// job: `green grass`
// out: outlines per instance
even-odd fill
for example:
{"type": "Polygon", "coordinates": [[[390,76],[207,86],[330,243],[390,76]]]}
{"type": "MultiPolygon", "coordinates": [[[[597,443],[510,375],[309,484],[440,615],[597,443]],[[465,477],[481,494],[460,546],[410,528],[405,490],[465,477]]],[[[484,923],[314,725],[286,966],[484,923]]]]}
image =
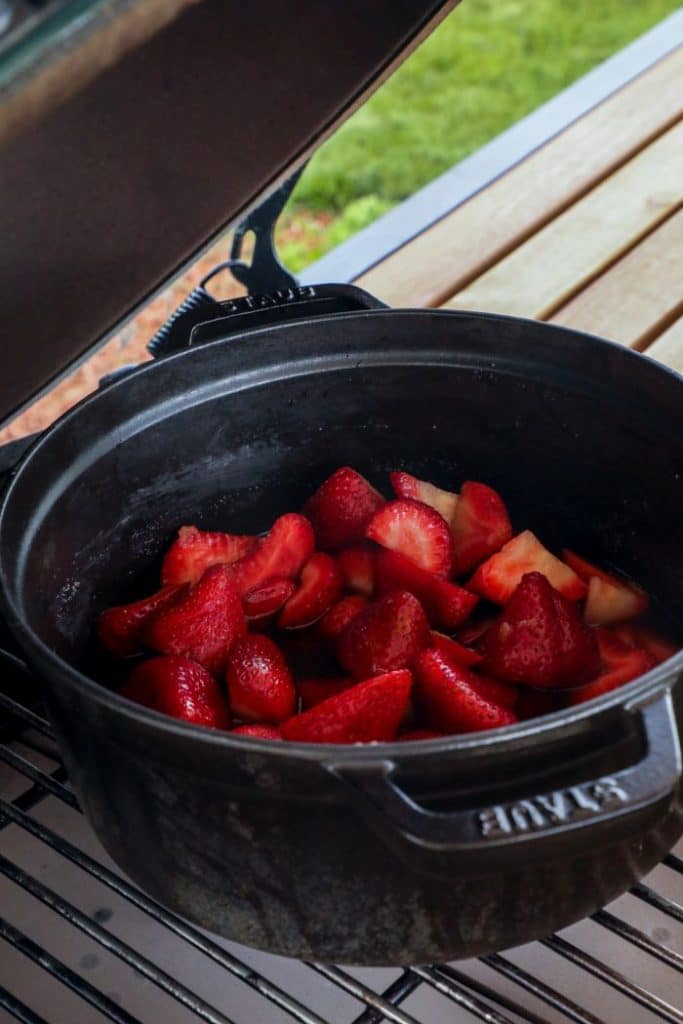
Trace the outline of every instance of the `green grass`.
{"type": "Polygon", "coordinates": [[[352,116],[316,154],[306,170],[287,209],[279,235],[280,251],[286,263],[296,271],[351,235],[492,138],[680,6],[670,0],[518,0],[465,0],[356,114],[352,116]]]}

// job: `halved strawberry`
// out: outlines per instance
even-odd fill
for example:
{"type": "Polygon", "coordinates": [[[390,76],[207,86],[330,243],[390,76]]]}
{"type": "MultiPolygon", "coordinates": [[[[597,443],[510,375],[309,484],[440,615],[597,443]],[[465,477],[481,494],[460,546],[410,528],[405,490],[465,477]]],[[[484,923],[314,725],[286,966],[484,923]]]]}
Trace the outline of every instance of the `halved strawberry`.
{"type": "Polygon", "coordinates": [[[337,641],[337,655],[342,665],[358,679],[365,679],[383,673],[407,667],[419,651],[429,644],[429,628],[426,616],[420,603],[411,593],[398,591],[368,605],[347,625],[337,641]]]}
{"type": "Polygon", "coordinates": [[[230,715],[226,700],[218,684],[208,671],[198,663],[183,656],[172,655],[152,658],[137,665],[120,691],[123,696],[170,716],[210,728],[225,729],[230,728],[230,715]]]}
{"type": "Polygon", "coordinates": [[[391,472],[390,477],[393,490],[398,498],[406,498],[416,500],[432,507],[450,524],[452,520],[459,498],[458,494],[443,490],[428,482],[419,479],[406,472],[391,472]]]}
{"type": "Polygon", "coordinates": [[[319,704],[323,701],[358,684],[357,680],[349,677],[339,678],[310,678],[302,679],[297,682],[297,687],[303,710],[307,710],[319,704]]]}
{"type": "Polygon", "coordinates": [[[501,680],[534,687],[562,687],[579,685],[593,678],[600,671],[600,659],[594,630],[583,621],[576,605],[566,599],[553,588],[543,574],[535,572],[525,574],[509,600],[497,622],[485,633],[483,669],[501,680]]]}
{"type": "Polygon", "coordinates": [[[679,648],[671,643],[659,634],[647,627],[630,623],[631,624],[618,626],[613,632],[626,644],[632,647],[639,647],[645,650],[653,657],[657,664],[664,662],[678,653],[679,648]]]}
{"type": "Polygon", "coordinates": [[[132,603],[109,608],[100,615],[97,626],[98,637],[106,648],[119,657],[127,657],[141,653],[143,649],[141,634],[144,625],[157,611],[171,603],[183,588],[172,585],[163,588],[151,596],[132,603]]]}
{"type": "Polygon", "coordinates": [[[623,622],[641,615],[648,609],[648,595],[634,583],[619,578],[599,568],[568,549],[564,549],[562,555],[564,560],[588,586],[585,613],[586,621],[594,625],[608,626],[623,622]]]}
{"type": "Polygon", "coordinates": [[[413,663],[415,678],[415,703],[428,726],[449,733],[458,733],[485,730],[511,724],[518,720],[513,711],[493,701],[480,680],[476,675],[463,667],[452,664],[437,650],[431,649],[422,652],[413,663]]]}
{"type": "Polygon", "coordinates": [[[455,629],[468,619],[479,600],[478,596],[452,582],[441,579],[424,570],[400,553],[387,548],[377,550],[375,560],[376,593],[381,596],[396,590],[406,590],[413,594],[420,600],[432,625],[449,630],[455,629]]]}
{"type": "Polygon", "coordinates": [[[334,605],[320,620],[317,627],[318,634],[325,639],[336,640],[346,627],[367,604],[367,599],[359,594],[355,594],[343,598],[334,605]]]}
{"type": "Polygon", "coordinates": [[[296,706],[296,691],[292,676],[283,653],[271,639],[264,635],[248,635],[237,641],[233,646],[228,659],[226,676],[230,705],[234,714],[239,718],[264,723],[279,723],[293,714],[296,706]]]}
{"type": "Polygon", "coordinates": [[[264,581],[251,589],[241,598],[246,617],[249,622],[256,622],[275,614],[281,609],[292,596],[297,588],[295,583],[287,577],[281,576],[264,581]]]}
{"type": "Polygon", "coordinates": [[[321,618],[340,597],[342,590],[342,578],[336,560],[325,552],[315,552],[303,568],[301,574],[301,581],[296,591],[284,606],[278,617],[277,624],[280,628],[297,628],[309,625],[321,618]]]}
{"type": "Polygon", "coordinates": [[[649,671],[657,663],[652,655],[642,648],[628,646],[617,636],[605,629],[599,628],[595,630],[597,636],[602,664],[602,671],[592,682],[571,692],[569,698],[571,705],[577,705],[611,691],[649,671]]]}
{"type": "Polygon", "coordinates": [[[230,567],[220,565],[209,568],[198,583],[183,591],[169,604],[161,608],[145,623],[141,634],[145,645],[160,653],[185,655],[198,662],[214,675],[222,673],[232,644],[246,632],[246,624],[240,598],[234,584],[230,567]]]}
{"type": "Polygon", "coordinates": [[[277,519],[266,536],[258,541],[254,549],[235,563],[232,567],[236,586],[240,595],[244,595],[258,585],[274,577],[282,576],[293,579],[297,577],[300,571],[313,552],[315,539],[312,526],[304,516],[294,513],[288,513],[277,519]]]}
{"type": "Polygon", "coordinates": [[[389,741],[394,740],[408,704],[412,683],[411,673],[405,670],[386,673],[360,683],[343,692],[331,697],[309,710],[289,719],[281,727],[284,738],[291,741],[341,744],[389,741]]]}
{"type": "Polygon", "coordinates": [[[337,560],[343,579],[345,588],[369,598],[373,595],[374,587],[374,548],[369,544],[362,544],[343,549],[338,553],[337,560]]]}
{"type": "Polygon", "coordinates": [[[366,530],[366,537],[393,551],[400,553],[421,568],[436,576],[444,578],[448,577],[452,568],[453,543],[448,525],[441,515],[428,505],[407,498],[386,503],[373,517],[366,530]]]}
{"type": "Polygon", "coordinates": [[[232,564],[252,550],[257,541],[256,537],[201,530],[194,526],[184,526],[179,529],[177,539],[170,545],[163,559],[161,570],[161,584],[173,584],[196,583],[207,569],[216,564],[232,564]]]}
{"type": "Polygon", "coordinates": [[[368,483],[367,479],[348,466],[339,469],[323,483],[307,502],[303,511],[313,524],[318,548],[333,550],[363,541],[366,527],[374,514],[384,503],[384,497],[368,483]]]}
{"type": "Polygon", "coordinates": [[[459,642],[468,647],[474,646],[480,650],[485,635],[490,628],[497,620],[497,616],[492,614],[486,614],[488,615],[478,616],[473,620],[468,623],[458,631],[457,638],[459,642]]]}
{"type": "Polygon", "coordinates": [[[281,740],[284,739],[279,729],[272,725],[261,723],[249,723],[237,727],[231,730],[231,733],[260,739],[281,740]]]}
{"type": "Polygon", "coordinates": [[[507,509],[500,495],[492,488],[482,483],[467,480],[462,486],[459,500],[450,523],[454,544],[453,573],[458,576],[470,571],[479,563],[499,550],[512,536],[512,529],[507,509]]]}
{"type": "Polygon", "coordinates": [[[430,636],[430,646],[441,652],[448,660],[466,667],[474,666],[483,660],[483,655],[478,651],[459,642],[453,638],[446,635],[440,632],[432,630],[430,636]]]}
{"type": "Polygon", "coordinates": [[[448,734],[434,730],[420,728],[416,728],[400,733],[397,738],[399,742],[405,742],[423,740],[438,738],[443,738],[448,734]]]}
{"type": "Polygon", "coordinates": [[[533,533],[527,530],[517,535],[480,566],[468,584],[469,588],[494,603],[505,604],[512,594],[525,574],[535,572],[542,573],[556,590],[571,600],[578,600],[585,596],[587,588],[585,584],[573,570],[544,547],[533,533]]]}

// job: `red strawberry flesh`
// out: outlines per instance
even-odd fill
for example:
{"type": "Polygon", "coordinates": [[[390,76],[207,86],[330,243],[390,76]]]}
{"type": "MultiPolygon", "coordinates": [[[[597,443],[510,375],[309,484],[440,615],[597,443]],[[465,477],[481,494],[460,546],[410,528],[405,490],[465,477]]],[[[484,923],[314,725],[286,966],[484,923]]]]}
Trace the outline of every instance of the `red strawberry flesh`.
{"type": "Polygon", "coordinates": [[[373,595],[374,587],[374,550],[372,545],[366,543],[343,549],[337,556],[337,560],[345,588],[369,598],[373,595]]]}
{"type": "Polygon", "coordinates": [[[368,605],[354,618],[341,634],[337,643],[337,654],[340,662],[356,679],[363,679],[409,666],[414,657],[429,643],[429,628],[426,616],[420,602],[410,593],[398,590],[368,605]]]}
{"type": "Polygon", "coordinates": [[[452,521],[459,498],[457,494],[443,490],[429,482],[421,480],[405,472],[391,472],[390,477],[393,490],[398,498],[406,498],[416,500],[432,507],[450,524],[452,521]]]}
{"type": "Polygon", "coordinates": [[[303,710],[307,710],[319,704],[323,701],[358,684],[356,680],[349,677],[339,678],[310,678],[298,680],[297,687],[303,710]]]}
{"type": "Polygon", "coordinates": [[[359,594],[345,596],[331,608],[320,620],[317,628],[319,636],[331,640],[336,640],[346,627],[367,604],[367,599],[359,594]]]}
{"type": "Polygon", "coordinates": [[[466,481],[462,486],[458,503],[450,523],[454,544],[454,558],[453,569],[454,575],[458,576],[470,571],[483,560],[499,550],[512,536],[512,529],[507,509],[500,495],[493,489],[482,483],[466,481]]]}
{"type": "Polygon", "coordinates": [[[170,604],[163,607],[146,622],[142,632],[144,643],[157,653],[184,655],[198,662],[214,675],[222,674],[232,644],[245,633],[246,623],[239,595],[234,584],[230,567],[218,565],[208,569],[197,584],[177,596],[170,604]]]}
{"type": "Polygon", "coordinates": [[[462,733],[485,730],[511,724],[518,720],[513,711],[494,702],[480,685],[481,681],[476,675],[463,667],[449,663],[438,650],[431,649],[422,652],[413,663],[415,678],[415,703],[428,727],[448,733],[462,733]]]}
{"type": "Polygon", "coordinates": [[[311,556],[314,548],[314,535],[312,526],[305,517],[295,513],[288,513],[277,519],[266,536],[260,539],[254,549],[233,565],[235,584],[240,595],[244,595],[260,584],[274,577],[283,577],[295,579],[311,556]]]}
{"type": "Polygon", "coordinates": [[[434,647],[442,653],[447,660],[466,667],[474,666],[483,660],[483,655],[479,652],[442,633],[436,631],[432,631],[430,637],[430,647],[434,647]]]}
{"type": "Polygon", "coordinates": [[[304,512],[313,525],[318,547],[324,550],[334,550],[363,541],[366,528],[373,515],[385,503],[382,495],[371,486],[367,480],[348,465],[336,471],[322,484],[305,505],[304,512]]]}
{"type": "Polygon", "coordinates": [[[479,600],[478,596],[451,582],[441,579],[422,569],[400,553],[387,549],[379,549],[376,554],[375,565],[376,591],[379,596],[398,590],[405,590],[414,594],[422,604],[432,625],[447,630],[454,630],[468,619],[479,600]]]}
{"type": "Polygon", "coordinates": [[[296,692],[292,676],[283,653],[269,637],[260,634],[244,636],[234,644],[229,656],[226,676],[231,709],[236,717],[247,720],[273,724],[283,721],[293,713],[296,705],[296,692]]]}
{"type": "Polygon", "coordinates": [[[249,622],[258,621],[273,615],[277,613],[293,595],[297,588],[295,583],[286,577],[275,577],[257,585],[246,593],[241,599],[246,617],[249,622]]]}
{"type": "Polygon", "coordinates": [[[431,507],[423,503],[407,499],[399,499],[387,503],[374,516],[366,529],[366,537],[391,550],[403,555],[419,567],[436,576],[444,578],[448,577],[452,569],[453,543],[448,525],[441,515],[431,507]]]}
{"type": "Polygon", "coordinates": [[[299,628],[312,624],[322,617],[340,597],[342,590],[342,578],[336,560],[326,552],[315,552],[302,569],[300,583],[296,591],[285,604],[278,617],[277,623],[280,628],[299,628]]]}
{"type": "Polygon", "coordinates": [[[226,729],[230,728],[230,716],[227,702],[216,680],[198,663],[182,656],[163,656],[150,659],[137,665],[121,689],[122,695],[148,707],[178,719],[211,728],[226,729]]]}
{"type": "Polygon", "coordinates": [[[161,570],[161,584],[180,584],[197,582],[209,567],[219,564],[232,564],[247,554],[256,545],[256,538],[251,536],[235,535],[220,532],[202,531],[194,526],[182,526],[179,531],[177,539],[171,544],[164,557],[161,570]]]}
{"type": "Polygon", "coordinates": [[[234,734],[251,737],[253,738],[273,740],[282,740],[282,735],[279,729],[272,725],[261,723],[250,723],[236,727],[230,731],[234,734]]]}
{"type": "Polygon", "coordinates": [[[595,629],[597,637],[602,665],[602,671],[592,682],[571,692],[569,696],[570,704],[576,705],[595,698],[613,690],[635,679],[649,671],[656,663],[655,658],[646,650],[625,644],[619,637],[605,629],[595,629]]]}
{"type": "Polygon", "coordinates": [[[390,741],[395,738],[408,705],[412,682],[411,672],[404,670],[383,674],[360,683],[326,700],[314,707],[286,721],[281,728],[284,738],[291,741],[342,744],[390,741]]]}
{"type": "Polygon", "coordinates": [[[100,641],[110,651],[119,657],[133,656],[142,652],[143,644],[141,635],[145,625],[156,612],[170,604],[183,588],[170,584],[149,597],[129,604],[112,607],[101,614],[98,623],[97,630],[100,641]]]}
{"type": "Polygon", "coordinates": [[[579,600],[586,595],[586,585],[573,570],[544,547],[533,533],[527,530],[512,539],[480,566],[468,584],[468,588],[490,601],[502,605],[506,603],[525,574],[535,572],[542,573],[554,588],[571,600],[579,600]]]}

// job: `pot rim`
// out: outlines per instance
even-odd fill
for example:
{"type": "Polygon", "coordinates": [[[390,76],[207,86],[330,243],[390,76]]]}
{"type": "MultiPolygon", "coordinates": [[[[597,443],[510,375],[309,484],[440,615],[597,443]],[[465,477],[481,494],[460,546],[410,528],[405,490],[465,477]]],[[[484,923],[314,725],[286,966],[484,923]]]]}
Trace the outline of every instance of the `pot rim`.
{"type": "MultiPolygon", "coordinates": [[[[414,762],[420,755],[498,749],[503,750],[540,734],[546,736],[622,705],[630,706],[660,690],[673,687],[683,671],[683,648],[674,656],[633,681],[582,704],[500,728],[479,732],[455,734],[434,739],[361,744],[320,744],[260,739],[208,728],[170,717],[126,698],[86,675],[52,650],[26,622],[13,596],[0,544],[0,602],[11,629],[23,649],[48,675],[125,718],[142,722],[167,734],[233,750],[283,757],[294,755],[309,761],[326,761],[333,755],[336,762],[358,760],[377,762],[402,756],[414,762]]],[[[407,314],[444,318],[489,320],[540,325],[534,319],[482,311],[405,308],[388,308],[328,314],[315,318],[273,324],[215,340],[140,364],[134,371],[107,387],[107,394],[126,386],[130,378],[154,372],[162,364],[190,359],[199,351],[242,340],[251,341],[282,329],[290,331],[311,323],[321,326],[331,319],[391,318],[407,314]]],[[[43,445],[51,443],[54,434],[98,399],[103,392],[95,391],[63,414],[38,437],[20,459],[0,503],[0,528],[23,472],[43,445]]],[[[579,336],[595,344],[619,351],[622,357],[643,360],[643,355],[615,342],[558,325],[544,324],[555,335],[579,336]]],[[[662,373],[683,383],[683,376],[665,365],[646,360],[662,373]]]]}

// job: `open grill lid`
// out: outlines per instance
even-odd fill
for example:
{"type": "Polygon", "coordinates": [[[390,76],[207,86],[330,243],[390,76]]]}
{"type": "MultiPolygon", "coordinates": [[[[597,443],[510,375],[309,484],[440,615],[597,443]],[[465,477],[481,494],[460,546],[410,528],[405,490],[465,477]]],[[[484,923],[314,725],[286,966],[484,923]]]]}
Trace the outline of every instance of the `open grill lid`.
{"type": "Polygon", "coordinates": [[[250,2],[129,0],[55,1],[35,24],[28,19],[13,36],[0,37],[0,314],[5,342],[0,387],[0,421],[16,410],[142,303],[219,232],[236,221],[294,169],[360,103],[457,2],[411,0],[346,0],[342,5],[299,0],[294,5],[272,0],[250,2]]]}

